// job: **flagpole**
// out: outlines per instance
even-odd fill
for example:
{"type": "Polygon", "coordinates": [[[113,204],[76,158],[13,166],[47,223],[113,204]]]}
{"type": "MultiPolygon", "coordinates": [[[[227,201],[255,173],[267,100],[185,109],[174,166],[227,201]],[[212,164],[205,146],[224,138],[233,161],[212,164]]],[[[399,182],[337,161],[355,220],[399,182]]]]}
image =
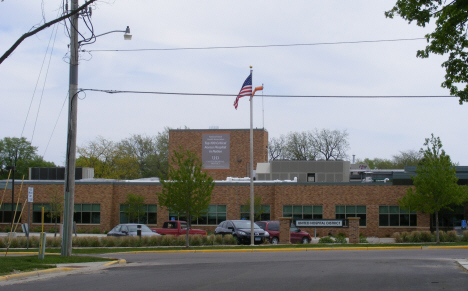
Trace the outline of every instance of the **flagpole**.
{"type": "MultiPolygon", "coordinates": [[[[251,175],[250,182],[250,209],[251,231],[251,244],[253,247],[254,243],[254,188],[253,181],[254,177],[253,172],[253,91],[250,92],[252,92],[250,98],[250,177],[251,175]]],[[[252,78],[252,66],[250,66],[250,72],[252,78]]],[[[252,81],[252,87],[253,85],[253,79],[252,81]]]]}

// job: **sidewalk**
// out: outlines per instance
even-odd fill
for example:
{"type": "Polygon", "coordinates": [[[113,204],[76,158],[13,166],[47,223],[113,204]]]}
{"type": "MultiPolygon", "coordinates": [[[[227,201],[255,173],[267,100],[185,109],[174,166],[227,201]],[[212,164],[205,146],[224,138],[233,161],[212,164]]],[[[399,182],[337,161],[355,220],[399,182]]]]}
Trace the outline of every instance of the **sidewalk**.
{"type": "Polygon", "coordinates": [[[126,265],[126,260],[122,259],[116,259],[115,261],[105,262],[74,263],[68,264],[57,264],[55,268],[28,272],[24,272],[15,274],[0,276],[0,286],[8,285],[17,283],[19,279],[23,282],[27,282],[32,281],[39,279],[45,279],[53,277],[62,276],[73,274],[90,273],[105,269],[110,267],[122,265],[126,265]]]}

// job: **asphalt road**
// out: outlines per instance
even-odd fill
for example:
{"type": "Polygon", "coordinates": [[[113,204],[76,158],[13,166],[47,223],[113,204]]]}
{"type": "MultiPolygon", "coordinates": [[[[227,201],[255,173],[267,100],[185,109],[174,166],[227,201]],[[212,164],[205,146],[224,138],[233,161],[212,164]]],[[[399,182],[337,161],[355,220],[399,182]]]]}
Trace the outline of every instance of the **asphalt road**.
{"type": "Polygon", "coordinates": [[[315,290],[468,290],[468,272],[457,264],[456,259],[466,259],[468,255],[467,250],[440,250],[399,250],[323,251],[255,252],[251,253],[237,252],[213,253],[173,253],[113,254],[112,256],[127,259],[127,265],[91,272],[87,274],[76,274],[24,283],[20,281],[14,285],[2,286],[1,290],[122,290],[292,290],[296,289],[315,290]]]}

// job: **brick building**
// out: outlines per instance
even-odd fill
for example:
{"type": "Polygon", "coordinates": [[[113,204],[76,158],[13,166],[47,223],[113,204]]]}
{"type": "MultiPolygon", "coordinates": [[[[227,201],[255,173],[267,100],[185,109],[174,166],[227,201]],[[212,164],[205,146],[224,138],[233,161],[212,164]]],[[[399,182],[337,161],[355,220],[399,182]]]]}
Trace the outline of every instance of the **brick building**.
{"type": "MultiPolygon", "coordinates": [[[[298,174],[305,173],[304,179],[292,180],[289,174],[286,180],[274,180],[276,167],[280,176],[285,173],[282,165],[272,165],[271,180],[256,180],[254,184],[255,195],[261,197],[263,214],[261,218],[274,220],[283,217],[290,217],[294,219],[345,219],[351,217],[359,217],[360,231],[365,236],[389,236],[396,232],[431,229],[431,218],[429,214],[402,210],[398,205],[398,200],[404,196],[411,183],[411,170],[394,176],[393,183],[376,182],[366,183],[348,181],[342,183],[338,171],[345,171],[342,161],[323,167],[321,164],[315,168],[300,164],[289,164],[290,168],[294,166],[298,174]],[[323,170],[323,178],[334,182],[320,182],[323,170]]],[[[249,214],[244,208],[250,196],[249,180],[227,178],[249,176],[249,130],[171,130],[169,145],[171,151],[181,146],[195,152],[204,162],[205,168],[216,181],[207,215],[193,222],[194,227],[213,231],[220,222],[229,219],[247,218],[249,214]],[[209,145],[205,150],[216,150],[216,152],[203,153],[203,145],[209,145]]],[[[160,227],[165,220],[182,218],[159,205],[157,194],[163,188],[157,179],[144,179],[125,181],[102,179],[84,179],[76,181],[75,196],[75,220],[79,229],[89,231],[98,230],[102,232],[110,230],[119,223],[128,222],[123,212],[127,194],[132,193],[145,197],[145,215],[140,218],[140,223],[145,223],[152,227],[160,227]]],[[[31,229],[39,227],[41,206],[48,206],[51,193],[63,193],[64,182],[57,180],[26,180],[23,185],[15,184],[15,204],[19,196],[20,209],[25,209],[20,221],[25,224],[28,220],[28,206],[26,201],[29,186],[34,188],[34,202],[30,204],[31,229]]],[[[268,133],[262,129],[254,131],[255,148],[254,153],[255,165],[267,162],[268,133]]],[[[5,192],[3,204],[0,210],[0,228],[3,232],[11,224],[11,183],[5,192]]],[[[447,226],[465,217],[466,207],[456,208],[455,214],[447,218],[447,226]]],[[[317,228],[317,234],[323,236],[331,232],[335,234],[342,232],[348,234],[348,228],[317,228]]],[[[460,167],[464,179],[468,179],[468,168],[460,167]]],[[[53,221],[46,217],[46,229],[54,226],[53,221]]],[[[0,187],[4,190],[6,181],[0,181],[0,187]]],[[[304,229],[314,235],[314,229],[304,229]]]]}

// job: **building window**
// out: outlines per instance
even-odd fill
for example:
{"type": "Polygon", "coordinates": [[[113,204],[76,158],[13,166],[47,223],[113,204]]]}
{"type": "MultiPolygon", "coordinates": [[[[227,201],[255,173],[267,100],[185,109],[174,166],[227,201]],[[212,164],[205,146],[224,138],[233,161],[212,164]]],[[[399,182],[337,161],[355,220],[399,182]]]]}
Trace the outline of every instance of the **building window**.
{"type": "MultiPolygon", "coordinates": [[[[52,218],[50,214],[49,213],[50,209],[51,209],[49,204],[45,203],[38,203],[40,204],[35,203],[33,204],[32,223],[42,223],[42,207],[44,207],[44,223],[55,223],[55,218],[52,218]]],[[[57,223],[60,223],[61,219],[60,217],[61,216],[57,217],[57,223]]]]}
{"type": "Polygon", "coordinates": [[[100,204],[75,204],[74,207],[74,221],[78,224],[100,224],[100,204]]]}
{"type": "Polygon", "coordinates": [[[416,211],[413,211],[402,209],[398,206],[379,206],[379,226],[396,226],[394,227],[403,226],[417,226],[417,216],[416,211]]]}
{"type": "Polygon", "coordinates": [[[360,218],[359,222],[359,226],[366,226],[366,206],[361,205],[355,206],[357,205],[339,205],[341,206],[336,206],[336,212],[335,210],[336,219],[340,219],[343,220],[343,224],[346,226],[348,225],[348,221],[347,218],[352,217],[358,217],[360,218]]]}
{"type": "Polygon", "coordinates": [[[140,215],[138,215],[138,219],[135,219],[131,221],[130,222],[125,213],[125,211],[128,206],[129,205],[120,204],[120,223],[139,223],[143,224],[156,225],[157,223],[157,205],[144,205],[143,208],[144,214],[140,215]]]}
{"type": "MultiPolygon", "coordinates": [[[[257,219],[257,214],[258,213],[257,209],[254,213],[254,215],[256,218],[254,221],[261,221],[270,220],[270,206],[268,205],[261,205],[261,212],[259,219],[257,219]]],[[[241,205],[240,210],[240,219],[250,220],[250,207],[247,205],[241,205]]]]}
{"type": "Polygon", "coordinates": [[[0,223],[11,223],[12,221],[13,214],[12,215],[12,207],[13,209],[13,213],[16,210],[15,223],[17,223],[21,212],[21,204],[18,204],[18,207],[16,208],[16,202],[13,207],[11,203],[2,203],[1,207],[0,208],[0,223]]]}
{"type": "Polygon", "coordinates": [[[283,207],[283,217],[291,217],[292,219],[292,223],[296,224],[296,220],[322,219],[323,217],[323,206],[305,205],[298,205],[300,206],[292,205],[286,205],[284,206],[283,207]]]}
{"type": "MultiPolygon", "coordinates": [[[[219,225],[222,221],[226,220],[227,214],[227,209],[226,205],[210,205],[208,208],[207,214],[191,220],[193,221],[190,223],[193,225],[219,225]]],[[[187,221],[186,217],[170,211],[169,216],[169,220],[176,220],[187,221]]]]}
{"type": "MultiPolygon", "coordinates": [[[[439,226],[442,227],[453,227],[457,226],[457,227],[461,226],[461,220],[464,220],[464,206],[453,206],[453,205],[449,207],[453,210],[444,209],[440,211],[439,212],[439,226]]],[[[436,228],[436,221],[435,212],[432,216],[432,226],[436,228]]]]}

